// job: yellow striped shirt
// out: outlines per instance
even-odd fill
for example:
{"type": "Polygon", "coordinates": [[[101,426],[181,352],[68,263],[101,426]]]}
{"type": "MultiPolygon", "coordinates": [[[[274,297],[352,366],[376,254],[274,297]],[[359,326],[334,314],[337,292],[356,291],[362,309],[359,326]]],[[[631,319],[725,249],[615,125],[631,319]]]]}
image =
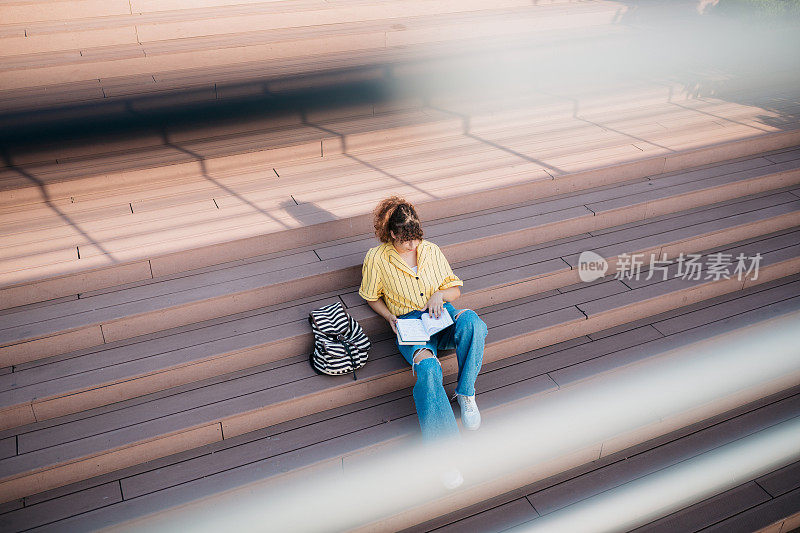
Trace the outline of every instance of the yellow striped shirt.
{"type": "Polygon", "coordinates": [[[445,256],[437,245],[422,238],[417,248],[417,273],[405,262],[391,243],[383,243],[368,250],[362,268],[362,281],[358,294],[367,301],[377,301],[382,295],[390,312],[396,317],[414,310],[422,310],[435,291],[455,286],[463,286],[463,281],[454,274],[445,256]]]}

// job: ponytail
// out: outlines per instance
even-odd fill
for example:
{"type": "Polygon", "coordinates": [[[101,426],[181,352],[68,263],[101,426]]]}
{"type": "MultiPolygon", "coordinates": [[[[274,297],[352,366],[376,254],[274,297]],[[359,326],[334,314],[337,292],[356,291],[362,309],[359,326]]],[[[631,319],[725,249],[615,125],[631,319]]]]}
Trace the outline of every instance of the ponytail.
{"type": "Polygon", "coordinates": [[[392,242],[391,231],[395,234],[398,241],[409,241],[423,238],[423,233],[418,215],[412,204],[397,196],[392,196],[381,201],[373,211],[375,235],[382,242],[392,242]]]}

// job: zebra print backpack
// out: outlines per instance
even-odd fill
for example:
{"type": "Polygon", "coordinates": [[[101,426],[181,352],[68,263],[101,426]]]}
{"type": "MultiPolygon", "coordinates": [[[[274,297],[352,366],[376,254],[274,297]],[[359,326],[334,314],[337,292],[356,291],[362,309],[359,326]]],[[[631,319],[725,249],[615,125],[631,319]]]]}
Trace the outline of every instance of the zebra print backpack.
{"type": "Polygon", "coordinates": [[[358,322],[345,311],[340,301],[315,310],[310,313],[308,319],[314,334],[314,348],[309,359],[311,366],[319,373],[330,375],[340,375],[353,372],[353,378],[357,380],[355,371],[365,365],[368,357],[368,351],[371,345],[369,340],[358,322]]]}

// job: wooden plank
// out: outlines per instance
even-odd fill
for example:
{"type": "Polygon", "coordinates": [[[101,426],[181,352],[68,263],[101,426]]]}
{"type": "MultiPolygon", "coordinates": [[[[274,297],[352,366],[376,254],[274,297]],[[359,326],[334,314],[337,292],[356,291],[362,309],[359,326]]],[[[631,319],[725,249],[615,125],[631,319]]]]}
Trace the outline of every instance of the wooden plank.
{"type": "MultiPolygon", "coordinates": [[[[756,296],[745,299],[739,298],[727,302],[728,308],[720,318],[727,317],[738,312],[749,311],[753,306],[770,301],[777,302],[794,297],[797,286],[796,281],[762,291],[756,296]]],[[[658,321],[652,326],[665,335],[674,335],[691,329],[697,322],[705,317],[709,319],[717,319],[709,309],[705,308],[683,313],[677,316],[658,321]]]]}
{"type": "Polygon", "coordinates": [[[47,177],[52,177],[47,175],[47,170],[54,171],[63,171],[72,168],[86,168],[87,165],[80,162],[82,158],[91,158],[96,156],[113,157],[113,152],[122,152],[144,148],[159,147],[163,144],[163,138],[157,133],[146,131],[129,132],[123,135],[105,134],[104,139],[90,138],[82,138],[66,139],[57,146],[43,149],[39,147],[35,150],[25,151],[19,150],[15,151],[14,160],[16,165],[27,165],[31,163],[57,161],[56,165],[31,169],[33,175],[47,177]]]}
{"type": "Polygon", "coordinates": [[[221,120],[184,123],[166,126],[166,134],[170,142],[177,143],[193,140],[219,137],[240,135],[244,133],[275,130],[286,127],[296,127],[301,125],[302,119],[300,112],[289,110],[278,110],[265,116],[237,117],[226,120],[221,120]]]}
{"type": "MultiPolygon", "coordinates": [[[[47,270],[29,274],[38,274],[42,276],[34,285],[26,284],[23,276],[16,277],[23,280],[22,284],[0,288],[0,302],[7,308],[14,308],[34,302],[46,301],[58,298],[66,298],[71,301],[75,295],[91,289],[98,289],[152,278],[151,266],[148,261],[141,261],[105,268],[101,261],[95,262],[100,268],[92,270],[85,260],[74,259],[68,262],[68,267],[62,263],[51,265],[47,270]]],[[[8,281],[13,282],[8,275],[4,274],[8,281]]]]}
{"type": "Polygon", "coordinates": [[[0,310],[0,316],[7,315],[14,312],[22,311],[64,302],[73,301],[78,299],[78,295],[77,294],[71,295],[44,301],[34,303],[7,309],[0,310]]]}
{"type": "Polygon", "coordinates": [[[499,532],[531,521],[540,516],[526,498],[519,498],[476,515],[456,521],[435,529],[442,533],[450,533],[476,531],[489,532],[499,532]]]}
{"type": "MultiPolygon", "coordinates": [[[[37,473],[5,479],[3,483],[4,494],[23,493],[30,494],[56,486],[63,485],[76,480],[85,478],[87,473],[91,476],[136,463],[147,453],[157,453],[168,455],[185,448],[190,441],[195,445],[222,439],[219,424],[212,424],[207,426],[193,429],[161,439],[156,442],[143,442],[119,449],[106,451],[56,469],[43,469],[37,473]]],[[[8,462],[20,463],[14,459],[30,460],[30,454],[4,460],[8,462]]]]}
{"type": "Polygon", "coordinates": [[[796,489],[748,510],[701,530],[705,533],[733,531],[754,531],[795,514],[800,507],[800,489],[796,489]]]}
{"type": "Polygon", "coordinates": [[[33,245],[31,250],[26,254],[26,246],[17,246],[4,250],[4,256],[0,261],[0,271],[11,274],[3,280],[7,283],[13,283],[13,273],[22,271],[43,264],[52,264],[63,263],[80,258],[80,253],[76,246],[68,241],[59,246],[55,247],[47,247],[44,243],[37,246],[33,245]]]}
{"type": "MultiPolygon", "coordinates": [[[[131,25],[126,27],[44,34],[33,33],[30,35],[10,38],[6,37],[0,40],[0,57],[12,56],[75,49],[81,49],[119,45],[132,45],[137,43],[136,27],[131,25]]],[[[0,5],[0,14],[3,9],[0,5]]]]}
{"type": "Polygon", "coordinates": [[[5,346],[0,351],[0,366],[9,366],[31,360],[45,358],[59,353],[63,353],[91,346],[96,346],[104,342],[100,326],[94,326],[70,330],[47,337],[5,346]]]}
{"type": "Polygon", "coordinates": [[[163,357],[154,357],[137,365],[129,364],[116,372],[134,374],[129,380],[115,380],[109,377],[110,372],[105,372],[105,376],[91,375],[105,381],[76,392],[76,380],[61,380],[60,385],[71,387],[67,393],[36,401],[32,404],[37,420],[44,420],[112,403],[121,398],[130,398],[164,390],[174,386],[216,377],[224,373],[236,371],[307,352],[312,344],[305,334],[307,329],[301,329],[301,322],[282,327],[280,333],[290,338],[282,342],[272,341],[271,346],[264,343],[256,348],[239,350],[229,349],[223,354],[204,357],[205,351],[192,354],[193,360],[170,365],[163,357]],[[289,345],[294,340],[294,346],[289,345]]]}
{"type": "Polygon", "coordinates": [[[800,462],[795,462],[776,471],[758,478],[756,482],[773,497],[776,497],[796,489],[800,486],[800,462]]]}
{"type": "MultiPolygon", "coordinates": [[[[300,9],[289,10],[285,7],[271,10],[262,9],[262,14],[253,13],[246,16],[218,16],[211,20],[181,21],[170,23],[147,24],[139,25],[138,29],[141,42],[253,31],[262,31],[280,28],[299,27],[373,20],[381,20],[401,17],[438,15],[453,12],[465,13],[470,11],[487,9],[483,2],[467,1],[459,3],[449,2],[416,2],[412,1],[402,6],[391,5],[363,4],[357,6],[339,5],[319,2],[300,9]]],[[[493,4],[491,8],[516,7],[526,5],[518,0],[506,0],[493,4]]]]}
{"type": "MultiPolygon", "coordinates": [[[[381,405],[408,396],[408,391],[395,391],[395,392],[311,415],[279,424],[236,439],[228,439],[199,448],[191,449],[179,454],[128,468],[123,471],[82,481],[69,487],[58,488],[31,496],[27,498],[30,503],[34,504],[71,493],[76,489],[80,490],[94,486],[99,482],[129,478],[158,469],[164,476],[169,476],[171,471],[179,476],[179,470],[172,466],[175,462],[192,461],[206,461],[213,466],[216,454],[230,447],[236,447],[254,441],[259,441],[284,434],[293,430],[340,417],[350,417],[361,418],[362,411],[374,407],[382,411],[381,405]],[[208,457],[210,452],[214,452],[214,456],[208,457]]],[[[269,454],[270,445],[260,447],[261,451],[269,454]]],[[[363,420],[370,420],[365,411],[363,420]]]]}
{"type": "Polygon", "coordinates": [[[56,208],[50,207],[34,207],[28,210],[9,211],[0,216],[0,224],[2,224],[2,234],[5,235],[50,227],[56,227],[64,223],[63,217],[67,216],[71,222],[78,224],[88,221],[106,218],[113,219],[125,216],[131,213],[130,205],[121,204],[102,207],[94,209],[69,203],[60,205],[56,208]]]}
{"type": "Polygon", "coordinates": [[[2,459],[16,455],[17,451],[16,446],[16,439],[14,436],[0,439],[0,459],[2,459]]]}
{"type": "MultiPolygon", "coordinates": [[[[191,329],[185,332],[172,332],[172,335],[143,340],[136,342],[78,354],[71,358],[38,366],[33,372],[22,369],[14,379],[10,376],[0,379],[4,390],[17,389],[32,385],[46,386],[36,397],[43,398],[52,393],[60,380],[75,380],[83,372],[111,372],[124,371],[113,367],[159,355],[173,357],[176,361],[183,360],[180,352],[190,353],[190,349],[202,351],[207,343],[224,345],[239,342],[247,342],[246,337],[268,337],[266,330],[275,326],[293,328],[295,323],[306,319],[309,310],[335,301],[334,296],[309,298],[307,302],[293,303],[275,309],[269,312],[263,312],[215,324],[206,325],[200,329],[191,329]]],[[[102,383],[98,376],[96,384],[102,383]]]]}
{"type": "Polygon", "coordinates": [[[681,184],[698,180],[702,180],[727,174],[753,170],[771,165],[769,158],[755,156],[732,162],[725,162],[703,167],[697,170],[679,171],[665,174],[661,176],[652,176],[648,179],[653,182],[654,186],[668,186],[681,184]]]}
{"type": "MultiPolygon", "coordinates": [[[[732,240],[741,241],[751,237],[750,232],[740,231],[749,223],[756,223],[767,209],[781,217],[786,213],[790,213],[794,200],[786,192],[738,198],[736,202],[724,202],[712,204],[714,207],[705,206],[703,210],[689,210],[681,213],[683,218],[674,217],[640,221],[638,227],[628,223],[620,230],[607,232],[602,234],[611,237],[602,242],[612,244],[601,249],[606,258],[621,253],[631,254],[645,252],[636,258],[644,260],[642,276],[650,268],[651,254],[654,261],[663,259],[663,253],[667,254],[667,259],[676,259],[681,252],[685,254],[713,248],[713,239],[705,238],[698,242],[693,238],[699,235],[714,235],[719,238],[724,236],[725,228],[739,228],[738,236],[732,240]],[[660,244],[663,248],[655,249],[655,244],[660,244]],[[787,211],[783,211],[780,206],[787,207],[787,211]]],[[[573,265],[577,257],[569,257],[564,260],[573,265]]],[[[729,237],[719,242],[732,242],[729,237]]],[[[616,271],[616,262],[611,267],[616,271]]],[[[751,236],[760,236],[763,232],[751,236]]]]}
{"type": "MultiPolygon", "coordinates": [[[[708,299],[654,315],[654,318],[658,320],[667,320],[685,313],[692,312],[696,310],[708,308],[722,302],[731,302],[739,297],[738,291],[733,293],[721,294],[708,299]]],[[[591,333],[587,336],[595,340],[604,336],[614,334],[651,323],[646,319],[638,319],[628,323],[612,327],[598,332],[591,333]]],[[[800,279],[800,274],[793,274],[777,280],[771,280],[759,285],[754,286],[749,289],[753,290],[770,290],[785,284],[792,283],[800,279]]]]}
{"type": "MultiPolygon", "coordinates": [[[[617,237],[607,239],[608,245],[602,245],[603,241],[594,241],[592,250],[606,258],[619,258],[621,254],[644,254],[637,257],[646,261],[643,267],[648,267],[651,253],[654,259],[661,260],[664,252],[668,260],[674,260],[681,253],[693,253],[707,249],[710,243],[707,239],[699,239],[686,238],[690,235],[713,235],[727,228],[744,228],[756,223],[764,217],[775,216],[777,221],[788,217],[787,222],[781,229],[793,226],[796,206],[794,201],[772,205],[767,205],[758,210],[746,211],[732,215],[728,213],[738,211],[736,206],[725,206],[717,210],[710,210],[706,213],[698,213],[691,218],[699,218],[693,227],[680,227],[669,229],[672,223],[667,226],[667,232],[652,234],[653,229],[658,229],[658,223],[647,225],[638,230],[632,228],[621,231],[617,237]],[[720,220],[708,219],[716,215],[721,215],[720,220]]],[[[751,235],[738,231],[736,237],[725,239],[728,243],[733,240],[760,235],[771,230],[762,227],[754,226],[760,231],[751,235]]],[[[608,275],[617,275],[622,266],[617,259],[610,261],[608,275]]],[[[575,268],[579,255],[573,252],[563,256],[564,260],[575,268]]],[[[625,281],[636,283],[635,271],[630,271],[630,275],[625,275],[625,281]]],[[[763,201],[770,203],[787,199],[778,197],[768,198],[763,201]]],[[[645,275],[651,273],[642,271],[639,278],[645,275]]],[[[742,208],[758,206],[743,204],[742,208]]],[[[674,225],[683,224],[675,221],[674,225]]]]}
{"type": "MultiPolygon", "coordinates": [[[[135,74],[144,74],[167,70],[179,70],[183,68],[243,63],[263,59],[266,55],[274,59],[347,50],[355,53],[360,50],[379,49],[384,47],[384,32],[373,32],[355,36],[335,36],[305,39],[300,47],[297,42],[281,42],[205,50],[192,50],[173,53],[146,55],[147,51],[143,50],[134,57],[133,52],[125,52],[128,57],[110,58],[99,58],[95,61],[87,60],[74,63],[43,66],[26,70],[17,69],[5,71],[3,82],[0,89],[11,89],[68,82],[135,74]]],[[[19,65],[9,64],[11,68],[19,65]]]]}
{"type": "Polygon", "coordinates": [[[691,153],[681,153],[668,156],[665,168],[666,172],[703,164],[724,159],[726,154],[736,157],[740,157],[778,148],[775,143],[789,142],[786,146],[796,144],[793,140],[800,140],[800,134],[790,131],[786,132],[778,132],[752,137],[752,141],[748,143],[747,151],[739,151],[734,156],[730,151],[734,145],[727,143],[723,143],[692,151],[691,153]]]}
{"type": "Polygon", "coordinates": [[[252,279],[254,275],[269,276],[269,274],[281,273],[286,274],[285,270],[308,265],[315,266],[319,261],[314,252],[302,252],[302,253],[290,254],[253,264],[247,264],[227,269],[155,283],[120,291],[110,294],[84,298],[77,302],[72,302],[15,314],[7,316],[4,320],[3,330],[13,327],[21,327],[31,323],[63,318],[93,310],[103,309],[102,313],[108,313],[111,306],[123,304],[132,304],[158,297],[175,297],[180,293],[205,286],[211,286],[234,282],[244,279],[252,279]]]}
{"type": "Polygon", "coordinates": [[[697,530],[732,516],[769,501],[769,497],[757,483],[752,481],[714,496],[680,511],[636,529],[631,532],[660,532],[697,530]]]}
{"type": "MultiPolygon", "coordinates": [[[[653,314],[661,312],[677,307],[676,302],[670,305],[669,300],[681,296],[680,301],[683,305],[742,288],[742,282],[735,279],[725,280],[719,280],[712,283],[704,282],[686,281],[680,278],[666,281],[615,296],[604,301],[589,302],[580,306],[591,319],[601,320],[605,327],[610,327],[624,322],[620,316],[624,314],[625,304],[615,310],[601,310],[607,305],[611,305],[612,300],[620,303],[630,298],[634,298],[637,293],[648,300],[646,312],[653,314]],[[669,288],[673,288],[678,292],[672,293],[669,288]]],[[[765,268],[765,273],[759,279],[763,282],[775,278],[769,273],[773,268],[783,276],[796,273],[796,266],[794,261],[786,258],[796,251],[792,249],[785,249],[766,255],[768,265],[773,258],[776,263],[765,268]]]]}
{"type": "MultiPolygon", "coordinates": [[[[309,203],[324,204],[332,208],[338,205],[349,206],[364,202],[364,198],[375,196],[370,193],[402,188],[408,189],[424,199],[456,197],[475,191],[550,180],[551,178],[534,163],[521,163],[507,158],[504,166],[501,158],[495,154],[485,156],[482,161],[454,160],[453,166],[448,168],[438,163],[418,162],[413,166],[388,172],[385,168],[375,168],[369,165],[355,166],[342,182],[331,188],[328,195],[319,193],[319,186],[324,178],[316,176],[303,176],[299,183],[295,183],[293,174],[283,175],[276,180],[276,190],[255,190],[244,195],[225,194],[215,198],[222,210],[240,207],[246,202],[265,205],[282,189],[291,194],[298,203],[309,203]],[[405,176],[398,187],[397,175],[405,176]],[[453,186],[461,179],[459,190],[453,186]],[[280,187],[282,182],[286,182],[286,186],[280,187]],[[311,181],[317,182],[316,186],[311,181]]],[[[331,174],[337,174],[341,169],[331,169],[331,174]]],[[[544,192],[547,187],[543,182],[540,188],[544,192]]]]}
{"type": "MultiPolygon", "coordinates": [[[[744,211],[750,210],[748,206],[755,205],[773,205],[794,200],[788,195],[792,186],[788,186],[740,197],[713,203],[711,207],[706,205],[680,211],[681,215],[671,214],[660,215],[646,221],[635,221],[606,228],[600,228],[590,231],[592,235],[600,235],[622,231],[626,231],[639,226],[656,223],[665,224],[669,229],[677,227],[674,219],[678,216],[699,216],[710,209],[727,208],[741,204],[744,211]]],[[[724,216],[735,214],[725,212],[724,216]]]]}
{"type": "MultiPolygon", "coordinates": [[[[517,16],[503,21],[503,37],[518,35],[535,35],[535,31],[546,30],[571,29],[577,27],[609,24],[614,21],[615,14],[611,11],[599,9],[593,12],[571,12],[569,17],[564,17],[554,14],[550,17],[539,13],[528,14],[520,11],[517,16]]],[[[387,46],[401,46],[436,41],[456,40],[468,38],[497,36],[497,27],[492,25],[460,24],[455,21],[450,24],[442,23],[440,27],[435,28],[417,27],[410,25],[402,31],[387,32],[387,46]]],[[[496,17],[485,17],[490,20],[496,17]]]]}
{"type": "MultiPolygon", "coordinates": [[[[792,418],[792,411],[798,407],[798,398],[792,397],[711,426],[640,453],[622,459],[580,475],[566,482],[555,485],[527,496],[541,515],[546,515],[571,504],[641,477],[671,466],[768,427],[773,424],[792,418]]],[[[743,496],[748,500],[754,496],[758,503],[769,500],[771,496],[751,480],[752,486],[745,490],[743,496]]],[[[688,530],[677,526],[673,531],[688,530]]],[[[726,506],[733,502],[721,502],[726,506]]],[[[728,512],[719,518],[728,517],[728,512]]],[[[710,513],[711,509],[705,508],[710,513]]]]}
{"type": "Polygon", "coordinates": [[[793,161],[800,158],[800,149],[793,149],[770,155],[765,156],[765,158],[775,163],[781,163],[789,161],[793,161]]]}
{"type": "MultiPolygon", "coordinates": [[[[264,0],[236,0],[233,2],[230,0],[198,0],[197,2],[184,0],[167,0],[163,2],[156,0],[131,0],[131,8],[133,13],[144,13],[165,11],[180,10],[214,7],[227,7],[240,4],[250,4],[263,3],[264,0]]],[[[296,7],[293,2],[291,7],[296,7]]]]}
{"type": "Polygon", "coordinates": [[[118,482],[111,482],[94,487],[57,499],[30,507],[26,507],[0,516],[0,521],[5,529],[16,531],[44,525],[65,516],[78,515],[89,511],[118,503],[122,501],[120,486],[118,482]]]}
{"type": "MultiPolygon", "coordinates": [[[[28,469],[23,463],[43,465],[62,461],[55,452],[57,448],[72,456],[82,456],[126,443],[132,439],[157,441],[159,437],[177,429],[190,427],[209,416],[218,419],[240,411],[246,405],[255,405],[250,399],[234,391],[236,385],[243,385],[252,391],[257,380],[263,380],[256,396],[276,398],[277,389],[285,389],[288,384],[293,384],[296,390],[308,388],[304,385],[315,381],[317,386],[322,385],[320,377],[315,375],[306,361],[275,368],[268,372],[253,372],[232,382],[228,381],[187,391],[178,398],[165,397],[153,402],[131,406],[122,411],[110,411],[103,414],[76,420],[62,428],[55,426],[29,431],[18,435],[20,444],[17,465],[13,470],[22,472],[28,469]],[[161,416],[153,418],[154,409],[158,403],[161,416]],[[105,444],[94,436],[104,435],[105,444]],[[65,437],[72,440],[72,444],[64,442],[65,437]]],[[[377,359],[375,366],[387,367],[386,357],[377,359]]],[[[402,368],[398,360],[392,359],[396,368],[402,368]]],[[[336,378],[339,384],[348,381],[336,378]]]]}
{"type": "Polygon", "coordinates": [[[24,23],[38,21],[48,21],[65,20],[89,17],[110,16],[123,14],[130,14],[130,7],[127,1],[121,0],[106,1],[102,0],[72,0],[59,2],[39,2],[15,4],[6,4],[0,5],[0,18],[6,24],[24,23]]]}
{"type": "MultiPolygon", "coordinates": [[[[413,423],[414,410],[413,402],[409,402],[408,391],[404,391],[402,397],[388,402],[384,402],[358,411],[356,416],[336,417],[280,433],[269,438],[262,438],[214,452],[213,457],[208,454],[186,462],[183,467],[172,464],[123,479],[121,483],[126,498],[137,498],[159,490],[176,487],[183,483],[194,482],[204,477],[213,476],[228,486],[253,478],[254,472],[247,472],[248,468],[258,470],[262,478],[307,465],[315,460],[328,458],[356,448],[360,436],[356,433],[386,422],[410,417],[413,423]],[[312,452],[307,456],[297,453],[302,448],[312,452]]],[[[415,429],[411,423],[405,422],[403,430],[415,429]]]]}
{"type": "MultiPolygon", "coordinates": [[[[552,373],[551,377],[562,387],[592,376],[602,371],[606,372],[632,364],[652,354],[654,350],[662,351],[675,347],[674,342],[678,342],[674,336],[668,336],[661,340],[657,339],[648,347],[641,346],[615,353],[609,357],[592,360],[552,373]]],[[[797,297],[759,308],[726,319],[723,324],[712,323],[702,328],[695,328],[683,333],[683,337],[681,344],[697,340],[711,334],[729,331],[732,324],[747,325],[764,319],[769,316],[777,316],[796,309],[798,305],[797,297]]],[[[714,312],[721,313],[719,309],[715,307],[714,312]]]]}
{"type": "MultiPolygon", "coordinates": [[[[557,348],[546,347],[537,349],[493,362],[484,366],[486,371],[493,371],[499,368],[504,368],[511,373],[518,371],[523,372],[531,372],[531,376],[547,373],[551,376],[560,369],[566,369],[584,362],[604,357],[612,358],[619,352],[627,350],[634,350],[639,344],[647,343],[663,337],[650,326],[644,326],[636,329],[589,342],[572,343],[572,346],[561,346],[557,348]]],[[[550,302],[545,301],[545,306],[550,302]]]]}
{"type": "Polygon", "coordinates": [[[657,216],[665,213],[657,202],[667,199],[674,200],[680,200],[687,209],[697,206],[701,195],[713,195],[712,200],[722,201],[767,189],[791,185],[798,177],[800,166],[789,163],[779,167],[774,165],[731,173],[688,182],[671,185],[659,183],[655,180],[651,180],[651,190],[636,194],[586,205],[595,213],[611,213],[618,209],[629,206],[634,202],[639,203],[648,203],[649,207],[644,212],[644,217],[657,216]],[[776,187],[757,188],[754,181],[767,176],[784,179],[786,183],[775,183],[776,187]],[[743,194],[725,193],[726,187],[735,184],[743,194]]]}
{"type": "MultiPolygon", "coordinates": [[[[782,193],[755,199],[751,202],[727,205],[713,210],[707,210],[709,214],[722,216],[724,221],[703,220],[705,216],[696,221],[696,225],[707,231],[718,231],[724,227],[734,227],[753,223],[763,216],[777,216],[778,220],[788,216],[789,223],[783,227],[765,231],[743,237],[749,239],[773,231],[779,231],[793,226],[796,203],[782,193]],[[741,214],[729,215],[733,211],[741,214]],[[750,207],[758,210],[748,211],[750,207]]],[[[686,253],[690,251],[688,243],[685,238],[689,228],[678,227],[667,231],[662,235],[646,236],[636,242],[637,232],[632,228],[623,230],[617,239],[606,241],[616,243],[608,247],[598,248],[606,256],[616,253],[631,253],[638,251],[654,251],[654,258],[662,260],[662,254],[658,252],[666,253],[667,259],[676,259],[681,252],[686,253]],[[630,242],[623,242],[627,235],[634,237],[630,242]],[[657,239],[663,245],[654,247],[657,239]]],[[[563,258],[571,265],[577,265],[578,254],[572,254],[563,258]]],[[[695,251],[708,249],[708,246],[698,247],[692,244],[691,249],[695,251]]],[[[626,280],[636,282],[633,276],[626,276],[626,280]]],[[[650,254],[645,254],[648,264],[642,266],[649,266],[650,254]]],[[[695,216],[703,214],[699,212],[695,216]]]]}
{"type": "Polygon", "coordinates": [[[22,508],[24,505],[24,500],[21,498],[0,504],[0,513],[4,514],[13,511],[13,510],[22,508]]]}

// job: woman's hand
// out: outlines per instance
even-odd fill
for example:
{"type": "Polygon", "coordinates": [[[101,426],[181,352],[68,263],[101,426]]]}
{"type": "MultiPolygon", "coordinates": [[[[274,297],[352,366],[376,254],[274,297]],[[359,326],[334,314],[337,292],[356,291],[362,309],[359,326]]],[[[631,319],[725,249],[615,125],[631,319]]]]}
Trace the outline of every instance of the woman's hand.
{"type": "Polygon", "coordinates": [[[390,315],[387,319],[389,323],[396,336],[398,334],[396,325],[397,321],[397,317],[394,315],[390,315]]]}
{"type": "Polygon", "coordinates": [[[441,316],[443,310],[444,298],[442,292],[437,290],[432,295],[428,301],[425,308],[423,310],[427,309],[429,313],[437,318],[441,316]]]}

